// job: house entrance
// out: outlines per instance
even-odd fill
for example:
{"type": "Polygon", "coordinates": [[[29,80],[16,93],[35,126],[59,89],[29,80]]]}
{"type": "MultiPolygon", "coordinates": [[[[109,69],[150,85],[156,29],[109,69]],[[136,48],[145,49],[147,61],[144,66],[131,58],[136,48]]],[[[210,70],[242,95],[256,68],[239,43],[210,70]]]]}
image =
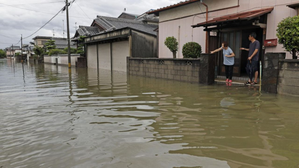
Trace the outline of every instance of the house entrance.
{"type": "MultiPolygon", "coordinates": [[[[246,69],[245,69],[247,62],[248,55],[248,51],[242,51],[241,52],[240,47],[249,48],[249,46],[250,42],[248,38],[250,34],[250,33],[255,32],[257,35],[257,39],[262,45],[263,33],[263,29],[259,28],[255,28],[257,29],[248,29],[231,31],[221,32],[220,37],[220,41],[223,42],[225,41],[228,42],[229,46],[233,51],[235,54],[235,63],[233,71],[234,76],[246,76],[246,69]]],[[[222,52],[219,52],[219,59],[218,66],[219,64],[218,74],[221,75],[225,75],[225,68],[223,64],[223,56],[222,52]]],[[[260,59],[263,52],[260,49],[260,59]]]]}

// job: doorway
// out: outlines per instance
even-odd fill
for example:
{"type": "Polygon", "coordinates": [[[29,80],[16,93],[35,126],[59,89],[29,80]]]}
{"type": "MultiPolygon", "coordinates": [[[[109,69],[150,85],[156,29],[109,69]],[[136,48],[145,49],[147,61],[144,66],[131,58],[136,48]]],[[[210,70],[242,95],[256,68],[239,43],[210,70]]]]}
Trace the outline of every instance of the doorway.
{"type": "MultiPolygon", "coordinates": [[[[257,40],[260,42],[261,46],[260,51],[260,55],[259,59],[261,60],[262,54],[263,54],[262,47],[263,33],[263,29],[259,28],[255,28],[251,29],[247,29],[230,31],[222,32],[220,37],[220,41],[223,42],[228,42],[229,47],[232,49],[235,54],[235,63],[233,71],[233,75],[238,77],[242,76],[246,76],[246,69],[245,69],[247,62],[248,55],[248,51],[242,51],[241,52],[240,47],[249,48],[249,46],[250,42],[248,38],[251,33],[254,32],[257,34],[257,40]]],[[[221,51],[219,55],[219,60],[218,64],[219,66],[218,74],[221,75],[225,75],[225,68],[223,64],[223,55],[221,51]]]]}

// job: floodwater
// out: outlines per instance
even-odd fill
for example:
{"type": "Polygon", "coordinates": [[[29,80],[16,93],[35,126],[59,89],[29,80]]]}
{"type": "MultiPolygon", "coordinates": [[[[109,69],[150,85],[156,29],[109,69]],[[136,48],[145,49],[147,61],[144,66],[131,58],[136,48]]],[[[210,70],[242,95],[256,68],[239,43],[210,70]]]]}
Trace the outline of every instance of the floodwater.
{"type": "Polygon", "coordinates": [[[101,70],[99,74],[95,69],[72,69],[71,75],[66,67],[47,65],[22,64],[13,62],[9,60],[0,60],[0,168],[156,168],[292,168],[299,167],[299,98],[280,96],[269,94],[261,94],[253,88],[235,86],[229,87],[221,85],[207,86],[140,77],[127,77],[126,73],[101,70]]]}

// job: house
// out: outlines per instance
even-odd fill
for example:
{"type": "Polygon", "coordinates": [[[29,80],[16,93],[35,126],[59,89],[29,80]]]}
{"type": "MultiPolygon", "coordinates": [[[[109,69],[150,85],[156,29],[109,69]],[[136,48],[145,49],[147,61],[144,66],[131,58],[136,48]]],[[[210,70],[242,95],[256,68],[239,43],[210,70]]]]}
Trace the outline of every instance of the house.
{"type": "MultiPolygon", "coordinates": [[[[64,49],[68,47],[68,45],[67,38],[54,37],[44,36],[37,36],[33,38],[34,42],[34,45],[38,46],[43,48],[46,43],[50,40],[56,41],[55,42],[56,48],[59,49],[64,49]]],[[[73,43],[71,43],[71,48],[76,48],[76,45],[73,43]]]]}
{"type": "Polygon", "coordinates": [[[21,49],[20,46],[13,46],[5,48],[7,58],[8,57],[14,57],[16,53],[21,53],[21,49]]]}
{"type": "MultiPolygon", "coordinates": [[[[197,42],[202,46],[203,52],[207,53],[216,48],[220,47],[220,43],[223,41],[227,41],[235,53],[236,57],[236,61],[234,69],[234,74],[240,76],[246,73],[245,68],[248,52],[239,50],[240,47],[249,47],[248,35],[252,32],[256,32],[261,43],[261,60],[263,57],[264,53],[277,52],[285,52],[281,44],[277,44],[277,40],[276,31],[278,23],[285,18],[290,16],[294,16],[298,14],[298,7],[299,0],[281,0],[277,1],[271,0],[204,0],[201,2],[198,0],[188,0],[152,11],[147,14],[154,14],[159,17],[159,58],[172,58],[171,51],[164,45],[164,41],[168,36],[172,36],[176,37],[179,43],[178,57],[182,59],[182,48],[185,43],[190,42],[197,42]],[[208,6],[208,13],[206,13],[206,8],[204,4],[208,6]]],[[[224,74],[224,68],[222,64],[222,53],[217,53],[219,54],[217,58],[218,74],[224,74]]],[[[291,58],[291,54],[287,53],[287,58],[291,58]]]]}
{"type": "Polygon", "coordinates": [[[126,71],[127,67],[126,60],[128,56],[135,57],[157,57],[157,32],[153,31],[157,28],[157,25],[144,23],[142,20],[138,20],[130,18],[124,18],[124,12],[120,18],[109,17],[105,16],[97,16],[97,18],[93,20],[91,26],[87,28],[82,26],[82,27],[78,29],[74,38],[78,38],[78,36],[83,29],[88,30],[83,34],[80,35],[86,35],[85,42],[87,58],[87,66],[90,68],[105,69],[121,71],[126,71]],[[99,30],[99,33],[95,32],[99,30]]]}

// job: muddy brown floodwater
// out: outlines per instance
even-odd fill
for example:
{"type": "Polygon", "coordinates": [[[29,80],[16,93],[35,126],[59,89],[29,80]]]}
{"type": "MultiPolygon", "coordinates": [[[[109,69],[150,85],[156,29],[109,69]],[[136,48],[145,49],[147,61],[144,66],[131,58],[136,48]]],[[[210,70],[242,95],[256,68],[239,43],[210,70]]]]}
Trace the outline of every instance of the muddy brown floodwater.
{"type": "Polygon", "coordinates": [[[227,87],[222,85],[208,86],[132,76],[128,77],[126,73],[101,70],[98,74],[96,69],[72,69],[72,74],[68,73],[68,67],[47,65],[23,64],[4,59],[0,61],[0,168],[153,168],[294,168],[299,166],[299,98],[260,93],[253,88],[238,86],[227,87]]]}

